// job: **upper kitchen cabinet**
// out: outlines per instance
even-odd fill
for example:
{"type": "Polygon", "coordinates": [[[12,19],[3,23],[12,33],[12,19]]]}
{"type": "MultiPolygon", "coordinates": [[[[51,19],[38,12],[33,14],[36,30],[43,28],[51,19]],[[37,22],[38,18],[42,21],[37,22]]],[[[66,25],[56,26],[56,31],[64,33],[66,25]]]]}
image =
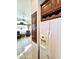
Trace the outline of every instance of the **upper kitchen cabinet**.
{"type": "Polygon", "coordinates": [[[60,6],[61,4],[61,0],[50,0],[52,4],[52,8],[55,8],[60,6]]]}
{"type": "Polygon", "coordinates": [[[50,1],[52,5],[52,9],[54,9],[56,5],[56,0],[50,0],[50,1]]]}
{"type": "Polygon", "coordinates": [[[42,16],[46,15],[49,11],[51,8],[52,10],[52,5],[49,0],[46,0],[41,6],[41,8],[42,16]]]}
{"type": "Polygon", "coordinates": [[[61,0],[56,0],[56,7],[62,6],[61,5],[61,0]]]}
{"type": "Polygon", "coordinates": [[[52,19],[61,17],[61,0],[45,0],[41,5],[41,21],[49,20],[52,19]]]}

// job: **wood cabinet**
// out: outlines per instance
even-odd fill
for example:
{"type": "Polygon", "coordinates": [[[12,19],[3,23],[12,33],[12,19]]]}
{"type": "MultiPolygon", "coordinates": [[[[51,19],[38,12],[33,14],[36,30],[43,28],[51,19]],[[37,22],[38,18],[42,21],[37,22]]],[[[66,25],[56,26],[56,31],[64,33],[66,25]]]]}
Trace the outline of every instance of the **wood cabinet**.
{"type": "Polygon", "coordinates": [[[36,12],[32,14],[32,41],[36,43],[37,43],[37,12],[36,12]]]}
{"type": "Polygon", "coordinates": [[[61,5],[61,0],[50,0],[52,4],[52,8],[55,8],[61,5]]]}
{"type": "Polygon", "coordinates": [[[52,5],[49,0],[48,3],[46,0],[45,2],[42,6],[41,11],[42,9],[42,15],[46,15],[44,14],[52,8],[52,5]]]}
{"type": "Polygon", "coordinates": [[[41,20],[42,18],[41,22],[42,21],[48,20],[56,18],[61,17],[61,0],[45,0],[41,5],[41,20]]]}
{"type": "Polygon", "coordinates": [[[56,0],[56,7],[61,5],[61,0],[56,0]]]}
{"type": "Polygon", "coordinates": [[[54,9],[56,5],[56,0],[50,0],[50,1],[52,5],[52,9],[54,9]]]}

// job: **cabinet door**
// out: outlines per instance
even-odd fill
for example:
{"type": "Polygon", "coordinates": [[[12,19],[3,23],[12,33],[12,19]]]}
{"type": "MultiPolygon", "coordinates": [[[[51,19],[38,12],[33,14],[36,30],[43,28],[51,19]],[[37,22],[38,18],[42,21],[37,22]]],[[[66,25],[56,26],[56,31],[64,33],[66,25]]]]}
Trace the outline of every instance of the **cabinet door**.
{"type": "Polygon", "coordinates": [[[32,41],[36,43],[37,43],[37,12],[36,12],[32,14],[32,41]]]}
{"type": "Polygon", "coordinates": [[[52,8],[55,8],[61,5],[61,0],[50,0],[52,4],[52,8]]]}
{"type": "Polygon", "coordinates": [[[41,51],[40,49],[40,59],[49,59],[49,57],[45,49],[41,47],[40,46],[41,51]]]}
{"type": "Polygon", "coordinates": [[[49,37],[50,41],[49,47],[50,49],[49,50],[49,54],[50,54],[52,59],[61,59],[61,18],[57,18],[57,19],[50,20],[50,36],[49,34],[50,39],[49,37]]]}
{"type": "Polygon", "coordinates": [[[49,21],[43,21],[45,22],[41,22],[40,25],[40,44],[47,49],[48,43],[49,31],[49,21]]]}
{"type": "Polygon", "coordinates": [[[42,10],[42,12],[43,14],[49,11],[52,7],[50,6],[52,6],[50,2],[51,1],[47,1],[44,5],[43,3],[42,10]]]}
{"type": "Polygon", "coordinates": [[[52,9],[54,9],[56,6],[56,0],[50,0],[52,5],[52,9]]]}
{"type": "Polygon", "coordinates": [[[61,4],[61,0],[56,0],[56,6],[60,6],[61,4]]]}
{"type": "Polygon", "coordinates": [[[41,22],[40,25],[40,59],[49,59],[48,50],[48,42],[49,38],[48,40],[49,34],[49,21],[43,21],[45,22],[41,22]]]}

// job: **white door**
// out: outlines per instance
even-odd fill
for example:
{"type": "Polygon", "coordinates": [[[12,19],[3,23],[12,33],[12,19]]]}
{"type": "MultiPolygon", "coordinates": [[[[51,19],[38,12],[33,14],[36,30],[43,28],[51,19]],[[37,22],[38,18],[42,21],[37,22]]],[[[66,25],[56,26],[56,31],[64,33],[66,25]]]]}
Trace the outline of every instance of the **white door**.
{"type": "Polygon", "coordinates": [[[61,18],[57,18],[57,19],[50,20],[50,29],[49,42],[50,40],[49,49],[49,54],[51,58],[52,59],[61,59],[61,18]]]}
{"type": "Polygon", "coordinates": [[[49,32],[49,21],[43,21],[45,22],[41,22],[40,25],[40,59],[49,59],[48,52],[48,44],[49,32]]]}
{"type": "Polygon", "coordinates": [[[61,18],[56,18],[58,19],[48,20],[50,21],[45,21],[40,23],[40,59],[61,59],[61,18]]]}

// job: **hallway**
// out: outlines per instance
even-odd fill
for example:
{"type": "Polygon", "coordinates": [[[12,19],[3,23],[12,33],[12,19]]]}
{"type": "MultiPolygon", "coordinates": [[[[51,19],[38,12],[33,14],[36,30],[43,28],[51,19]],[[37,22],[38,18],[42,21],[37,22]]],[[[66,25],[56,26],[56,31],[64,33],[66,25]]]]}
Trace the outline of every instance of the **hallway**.
{"type": "Polygon", "coordinates": [[[19,39],[17,39],[17,56],[18,58],[16,59],[61,59],[61,43],[60,45],[61,41],[61,32],[60,34],[61,30],[61,3],[60,1],[62,0],[16,0],[18,1],[17,10],[17,37],[20,36],[22,37],[19,39]],[[26,37],[26,36],[30,36],[31,37],[26,37]]]}
{"type": "Polygon", "coordinates": [[[24,36],[20,38],[17,40],[17,55],[18,55],[24,51],[25,47],[32,43],[31,40],[31,36],[29,37],[24,36]]]}

